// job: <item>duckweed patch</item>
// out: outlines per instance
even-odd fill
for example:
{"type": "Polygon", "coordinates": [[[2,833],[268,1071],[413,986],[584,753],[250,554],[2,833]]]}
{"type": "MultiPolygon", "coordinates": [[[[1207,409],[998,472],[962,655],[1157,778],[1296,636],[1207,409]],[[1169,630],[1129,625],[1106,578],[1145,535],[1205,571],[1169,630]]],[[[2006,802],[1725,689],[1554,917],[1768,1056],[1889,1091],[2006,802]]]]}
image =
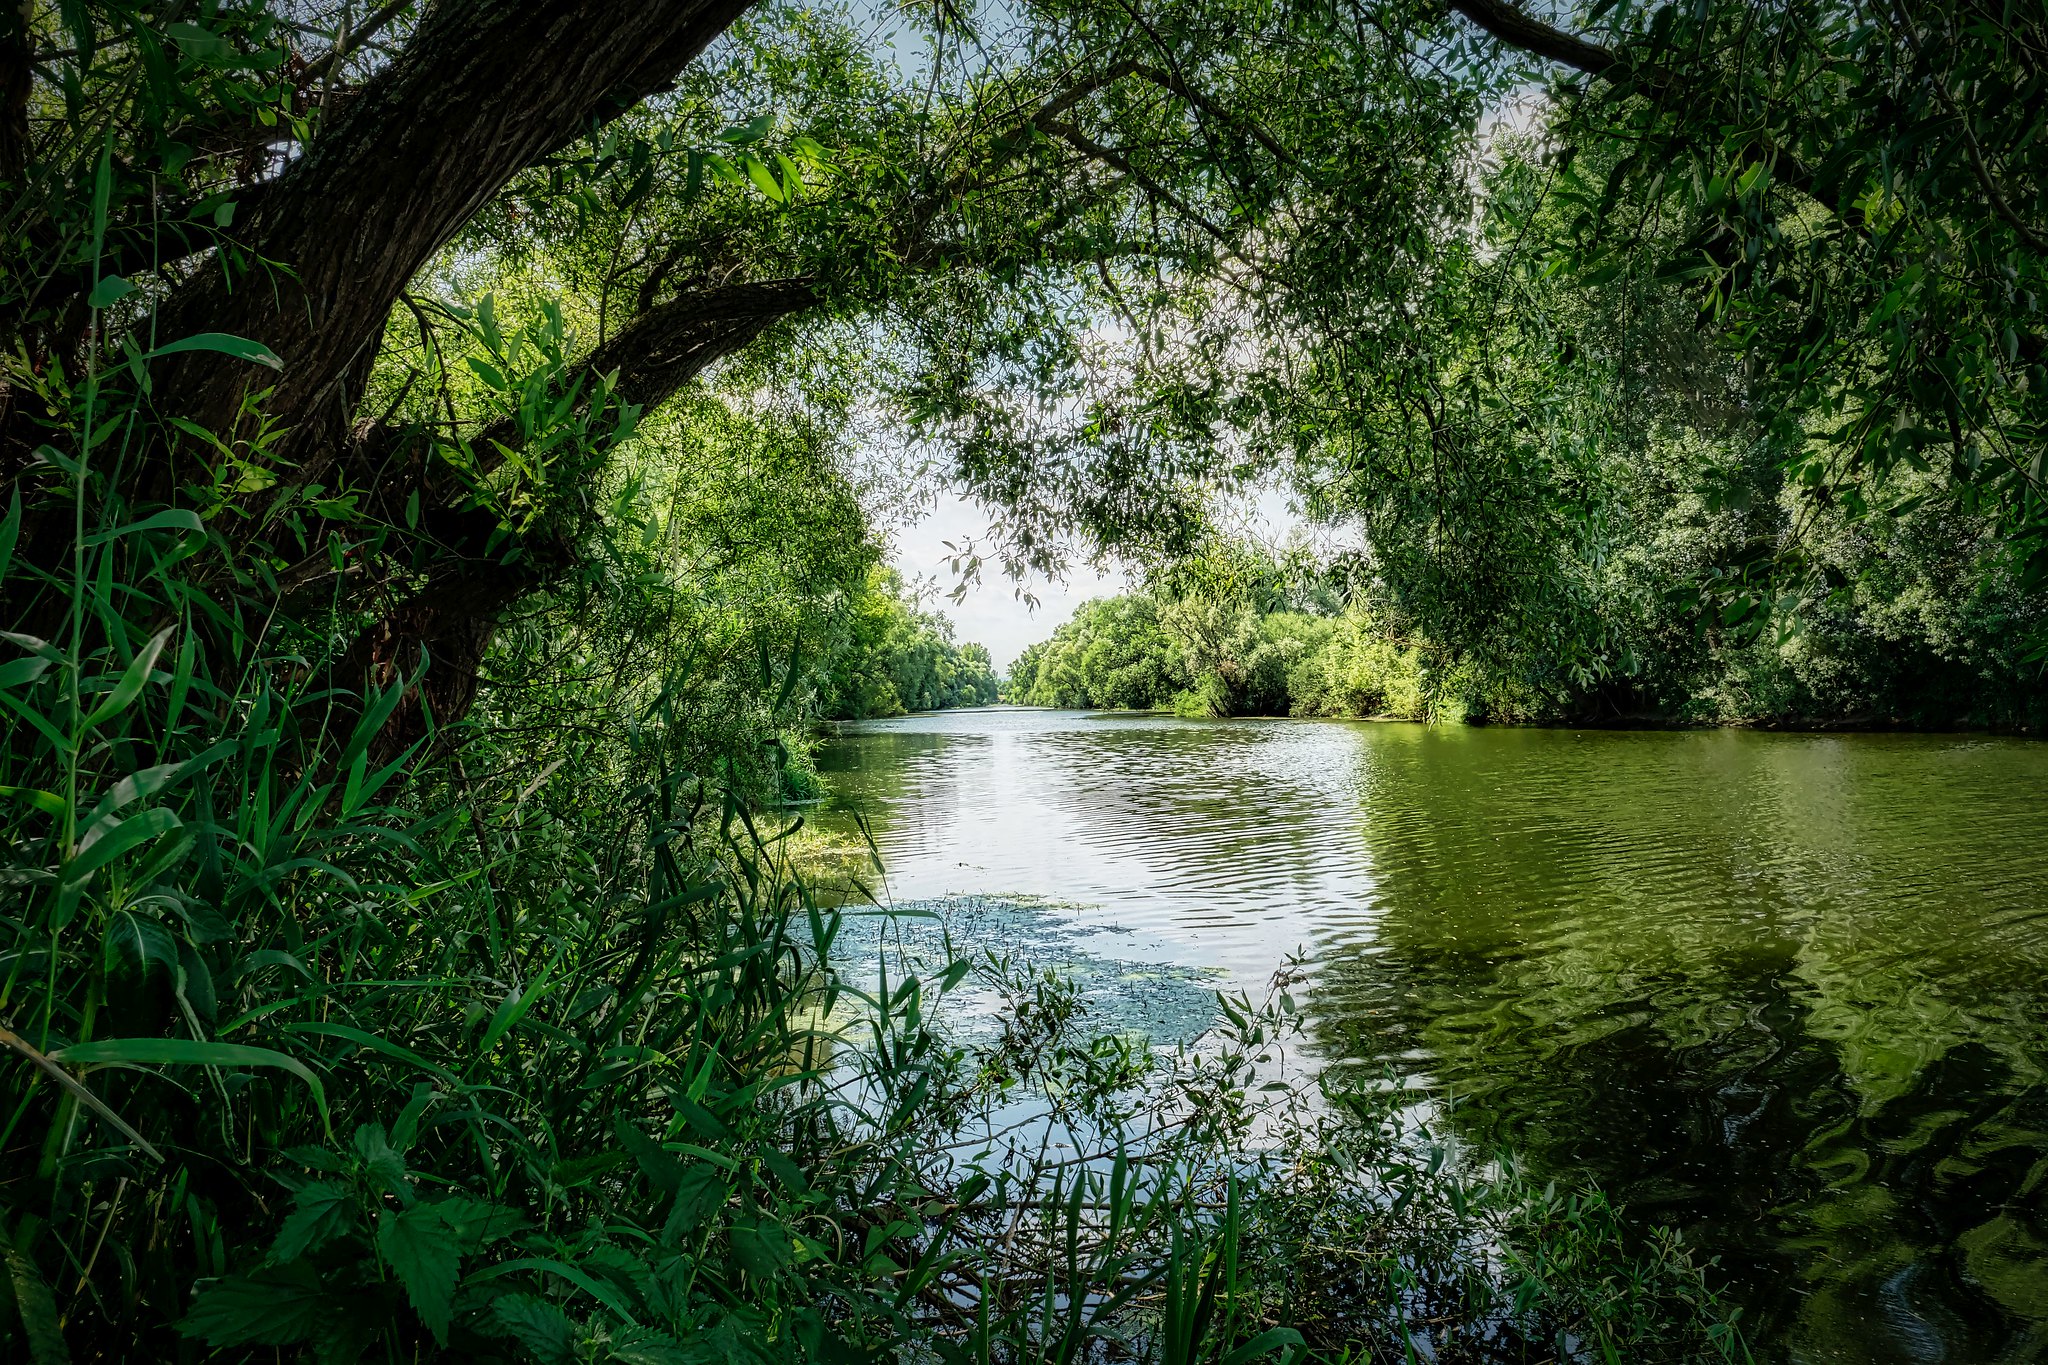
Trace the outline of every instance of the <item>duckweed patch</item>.
{"type": "MultiPolygon", "coordinates": [[[[1056,974],[1072,985],[1095,1032],[1142,1038],[1160,1049],[1192,1044],[1219,1020],[1217,993],[1229,979],[1222,969],[1163,964],[1105,953],[1099,940],[1130,931],[1080,923],[1073,912],[1083,908],[1074,902],[1022,895],[953,895],[902,902],[885,911],[850,914],[840,935],[841,951],[850,965],[872,960],[883,946],[900,955],[905,968],[929,976],[960,957],[1028,964],[1031,972],[1056,974]]],[[[1000,1031],[1002,998],[993,990],[962,990],[947,1026],[963,1042],[980,1042],[1000,1031]]]]}

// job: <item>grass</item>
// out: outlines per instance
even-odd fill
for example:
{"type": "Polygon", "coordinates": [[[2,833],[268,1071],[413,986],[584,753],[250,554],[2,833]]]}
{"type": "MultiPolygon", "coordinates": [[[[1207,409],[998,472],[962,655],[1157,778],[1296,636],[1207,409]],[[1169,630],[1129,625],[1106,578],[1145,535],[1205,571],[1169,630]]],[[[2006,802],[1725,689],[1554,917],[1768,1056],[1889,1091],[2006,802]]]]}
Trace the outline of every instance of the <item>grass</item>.
{"type": "MultiPolygon", "coordinates": [[[[0,576],[11,632],[0,655],[0,854],[0,1255],[0,1343],[28,1360],[617,1361],[646,1365],[905,1359],[984,1365],[1138,1358],[1160,1362],[1739,1358],[1739,1344],[1679,1246],[1630,1247],[1600,1201],[1537,1191],[1453,1160],[1374,1102],[1275,1077],[1295,1028],[1292,998],[1218,1000],[1215,1027],[1166,1049],[1096,1021],[1072,979],[1010,957],[868,948],[844,965],[842,888],[822,897],[809,874],[875,877],[880,860],[676,767],[691,738],[660,702],[543,766],[492,710],[386,759],[376,741],[410,679],[358,697],[325,685],[337,623],[278,588],[275,559],[188,511],[125,505],[109,477],[147,436],[145,409],[87,379],[74,426],[0,518],[0,576]],[[994,1034],[954,1026],[968,1000],[994,1003],[994,1034]]],[[[592,695],[593,726],[619,709],[592,695]]]]}

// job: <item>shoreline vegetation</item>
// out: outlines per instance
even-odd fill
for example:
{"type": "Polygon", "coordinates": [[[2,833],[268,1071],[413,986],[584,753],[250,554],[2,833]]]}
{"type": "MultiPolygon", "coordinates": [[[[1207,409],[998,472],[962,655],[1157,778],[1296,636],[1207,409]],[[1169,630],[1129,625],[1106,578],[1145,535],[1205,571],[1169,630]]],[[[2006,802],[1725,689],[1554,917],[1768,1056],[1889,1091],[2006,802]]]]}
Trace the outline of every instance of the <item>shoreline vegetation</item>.
{"type": "MultiPolygon", "coordinates": [[[[1852,717],[1806,720],[1796,718],[1703,720],[1683,721],[1660,717],[1562,718],[1505,721],[1462,718],[1454,723],[1472,725],[1499,725],[1513,728],[1680,732],[1728,729],[1794,734],[1950,735],[1984,735],[2005,738],[2038,738],[2041,732],[2034,729],[2006,729],[1962,723],[1942,726],[1852,717]]],[[[1355,723],[1430,724],[1426,718],[1392,713],[1306,716],[1287,714],[1249,713],[1224,717],[1180,711],[1171,706],[1150,708],[1072,707],[1049,703],[1001,701],[995,705],[1028,710],[1081,710],[1105,717],[1120,716],[1259,721],[1288,720],[1325,720],[1355,723]]],[[[910,716],[944,714],[940,711],[905,713],[910,716]]]]}
{"type": "Polygon", "coordinates": [[[1500,0],[1069,0],[928,6],[548,0],[21,0],[0,8],[0,1355],[41,1365],[127,1361],[534,1365],[1340,1365],[1745,1360],[1742,1326],[1677,1239],[1457,1143],[1382,1093],[1260,1088],[1297,1019],[1285,979],[1181,1050],[1094,1028],[1071,982],[969,943],[929,970],[835,955],[844,920],[886,908],[820,895],[795,870],[818,721],[994,698],[991,663],[883,568],[887,535],[952,489],[991,511],[988,535],[954,547],[955,574],[1055,572],[1069,554],[1116,554],[1155,573],[1146,593],[1098,604],[1032,657],[1019,693],[1084,704],[1508,719],[1599,713],[1958,716],[2037,730],[2048,702],[2048,142],[2022,113],[2048,106],[2047,31],[2027,6],[1687,4],[1596,3],[1569,33],[1500,0]],[[1217,529],[1232,499],[1279,480],[1351,548],[1312,568],[1270,561],[1217,529]],[[985,1046],[948,1031],[972,997],[1011,1026],[985,1046]]]}
{"type": "Polygon", "coordinates": [[[1625,675],[1612,657],[1575,670],[1558,668],[1556,654],[1454,649],[1447,625],[1403,606],[1399,584],[1352,566],[1318,563],[1300,552],[1280,557],[1245,542],[1224,542],[1160,574],[1151,588],[1083,603],[1050,637],[1022,650],[1001,687],[1002,700],[1014,704],[1160,713],[1213,718],[1266,716],[1628,728],[1742,728],[1804,730],[2042,733],[2048,706],[2038,663],[1999,657],[1991,640],[1961,650],[1908,629],[1884,632],[1868,612],[1851,609],[1777,630],[1718,631],[1707,624],[1658,636],[1656,649],[1639,641],[1653,633],[1625,616],[1598,623],[1603,640],[1638,638],[1625,675]]]}

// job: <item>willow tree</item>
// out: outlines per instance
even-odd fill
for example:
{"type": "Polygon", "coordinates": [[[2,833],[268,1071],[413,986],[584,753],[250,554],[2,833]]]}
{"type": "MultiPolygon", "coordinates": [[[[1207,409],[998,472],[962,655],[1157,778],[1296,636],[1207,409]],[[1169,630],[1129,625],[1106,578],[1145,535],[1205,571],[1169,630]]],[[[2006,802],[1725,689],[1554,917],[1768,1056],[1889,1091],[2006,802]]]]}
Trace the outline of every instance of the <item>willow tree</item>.
{"type": "Polygon", "coordinates": [[[574,572],[594,474],[645,415],[717,362],[808,319],[865,320],[923,357],[895,399],[907,420],[947,437],[961,475],[1010,513],[1012,557],[1039,558],[1059,527],[1168,546],[1186,538],[1201,485],[1246,457],[1217,439],[1219,354],[1301,280],[1288,258],[1308,230],[1413,248],[1417,221],[1460,192],[1451,148],[1470,126],[1478,100],[1446,79],[1420,77],[1396,35],[1340,6],[1041,5],[987,23],[943,13],[925,35],[925,71],[877,59],[845,16],[760,11],[704,61],[746,7],[387,5],[367,14],[252,3],[200,11],[127,4],[28,7],[14,51],[12,263],[0,305],[16,354],[0,404],[0,458],[26,495],[25,546],[53,562],[73,532],[70,463],[80,432],[122,430],[123,456],[89,480],[131,510],[189,507],[302,617],[330,613],[334,682],[359,694],[436,664],[393,721],[389,747],[468,709],[494,625],[525,594],[574,572]],[[1091,418],[1055,439],[1033,425],[1098,377],[1086,357],[1104,316],[1121,316],[1141,351],[1177,331],[1177,354],[1203,353],[1176,399],[1127,415],[1103,392],[1078,397],[1091,418]],[[520,309],[461,305],[443,286],[451,269],[486,275],[538,257],[570,290],[520,309]]]}
{"type": "Polygon", "coordinates": [[[1404,31],[1413,57],[1461,71],[1472,89],[1520,90],[1524,109],[1495,134],[1474,215],[1445,214],[1414,226],[1430,245],[1401,254],[1326,232],[1304,247],[1279,317],[1233,355],[1236,428],[1290,464],[1318,510],[1365,532],[1364,575],[1455,658],[1514,674],[1529,710],[1672,711],[1735,651],[1810,627],[1835,632],[1864,657],[1851,670],[1885,674],[1910,658],[1943,698],[1876,716],[2036,724],[2039,663],[2048,649],[2048,522],[2043,521],[2042,231],[2039,14],[2023,5],[1598,5],[1582,16],[1491,0],[1463,0],[1404,31]],[[1969,642],[1945,619],[1901,635],[1880,618],[1920,596],[1938,617],[1973,611],[1969,642]],[[1655,569],[1617,585],[1617,566],[1631,559],[1655,569]],[[1387,273],[1423,261],[1390,289],[1387,273]]]}

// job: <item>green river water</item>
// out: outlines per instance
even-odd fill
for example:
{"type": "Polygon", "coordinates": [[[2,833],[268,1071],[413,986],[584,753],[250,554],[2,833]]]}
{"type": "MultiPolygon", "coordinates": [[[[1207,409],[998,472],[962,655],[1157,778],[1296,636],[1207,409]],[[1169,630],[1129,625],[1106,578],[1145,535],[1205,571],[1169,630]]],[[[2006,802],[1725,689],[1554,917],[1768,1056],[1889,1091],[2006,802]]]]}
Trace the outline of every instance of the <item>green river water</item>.
{"type": "Polygon", "coordinates": [[[2048,744],[1980,737],[1487,729],[1280,721],[1201,722],[997,708],[851,725],[826,746],[827,823],[869,816],[897,903],[950,897],[1047,899],[1063,945],[1256,990],[1297,949],[1314,963],[1308,1007],[1324,1064],[1396,1071],[1448,1103],[1461,1133],[1545,1172],[1595,1178],[1639,1219],[1676,1224],[1720,1264],[1762,1359],[1813,1363],[2048,1361],[2048,744]]]}

